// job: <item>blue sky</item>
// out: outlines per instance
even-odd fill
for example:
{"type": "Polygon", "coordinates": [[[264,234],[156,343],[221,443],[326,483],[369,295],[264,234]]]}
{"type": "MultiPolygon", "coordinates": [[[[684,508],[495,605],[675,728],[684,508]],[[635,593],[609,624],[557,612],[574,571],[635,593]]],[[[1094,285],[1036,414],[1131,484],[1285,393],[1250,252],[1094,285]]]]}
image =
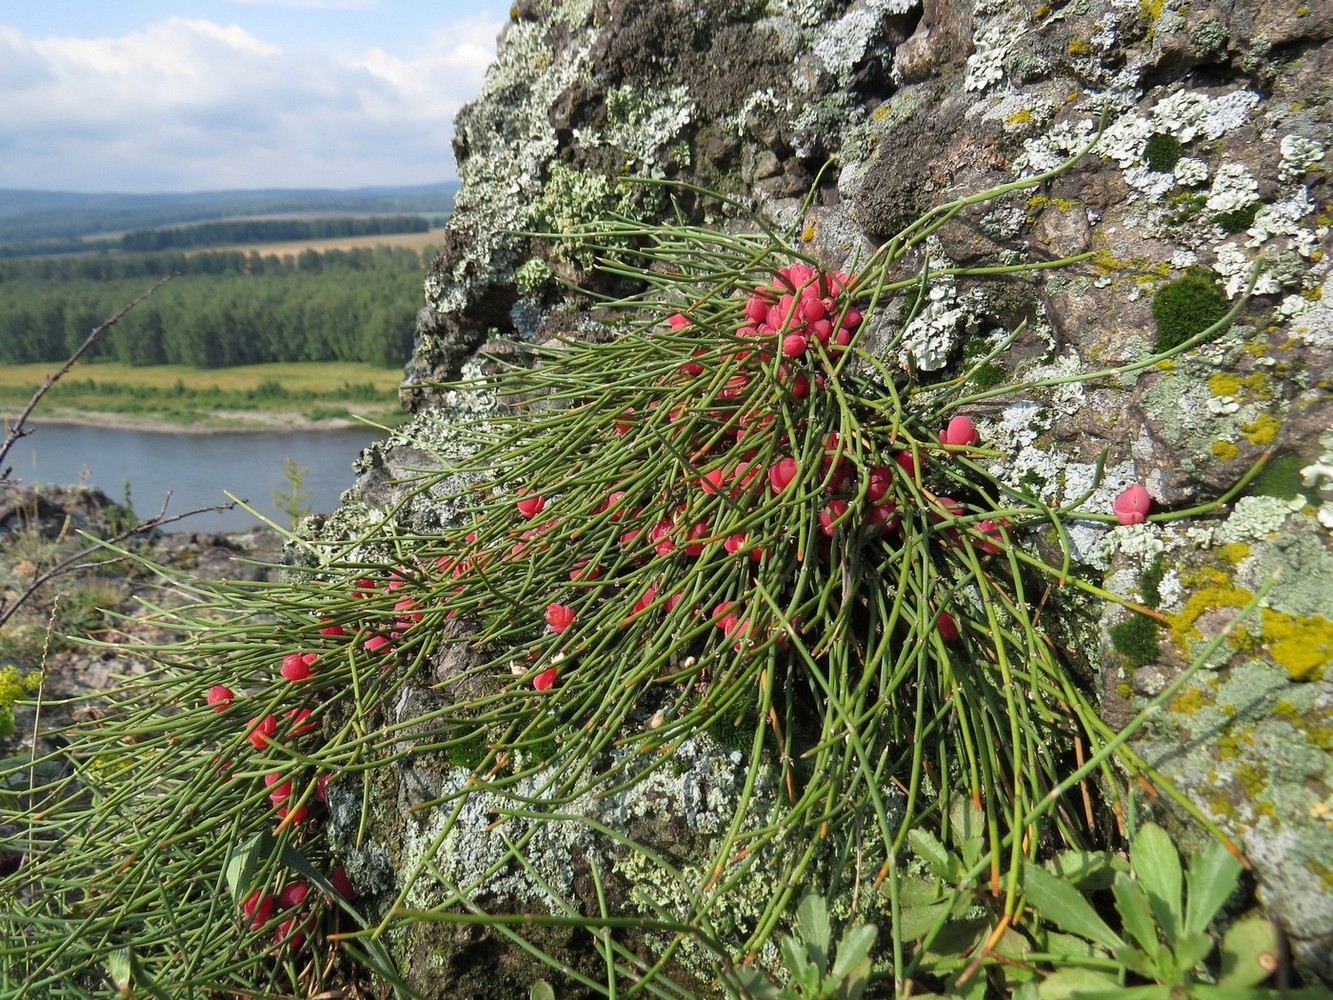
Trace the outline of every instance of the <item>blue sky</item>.
{"type": "Polygon", "coordinates": [[[208,0],[193,3],[135,0],[0,0],[0,188],[134,192],[186,191],[270,187],[344,187],[430,183],[455,177],[451,146],[453,113],[478,92],[510,5],[489,0],[208,0]]]}

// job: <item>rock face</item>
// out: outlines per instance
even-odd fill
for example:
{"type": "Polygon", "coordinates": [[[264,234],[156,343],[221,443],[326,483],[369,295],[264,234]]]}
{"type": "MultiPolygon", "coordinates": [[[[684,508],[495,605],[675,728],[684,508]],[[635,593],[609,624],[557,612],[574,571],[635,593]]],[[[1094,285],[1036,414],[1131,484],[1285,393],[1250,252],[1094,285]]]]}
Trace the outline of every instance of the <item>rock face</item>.
{"type": "MultiPolygon", "coordinates": [[[[991,367],[1014,391],[976,403],[973,415],[1004,479],[1058,505],[1091,490],[1088,508],[1104,510],[1127,482],[1146,484],[1157,508],[1184,511],[1226,491],[1264,454],[1271,458],[1249,491],[1209,521],[1166,521],[1126,529],[1076,521],[1070,535],[1081,573],[1160,611],[1160,627],[1123,627],[1123,611],[1108,612],[1080,651],[1101,676],[1104,717],[1118,726],[1207,649],[1206,664],[1139,735],[1138,750],[1245,850],[1265,906],[1284,924],[1301,969],[1333,981],[1333,552],[1333,396],[1333,320],[1329,229],[1333,8],[1242,0],[1216,4],[1090,0],[1071,4],[946,0],[706,0],[526,0],[515,5],[482,96],[458,116],[456,150],[462,184],[444,248],[431,269],[404,395],[418,419],[371,460],[361,499],[376,511],[391,506],[394,463],[410,464],[415,433],[436,448],[452,420],[471,418],[459,395],[430,385],[482,366],[509,341],[585,335],[593,326],[586,301],[566,295],[556,277],[599,287],[592,246],[520,235],[536,231],[567,233],[610,212],[651,223],[669,211],[665,188],[619,183],[625,174],[685,181],[733,196],[829,267],[850,269],[931,207],[1055,167],[1102,134],[1077,165],[1046,183],[963,207],[931,244],[932,266],[1084,256],[1077,264],[1005,278],[939,281],[911,329],[906,349],[921,370],[947,370],[1027,324],[991,367]],[[1186,340],[1241,300],[1252,289],[1230,330],[1154,366],[1074,383],[1068,376],[1131,365],[1154,348],[1186,340]],[[1236,615],[1265,586],[1257,611],[1236,615]]],[[[726,213],[684,191],[671,210],[726,226],[726,213]]],[[[387,788],[391,816],[405,792],[387,788]]]]}

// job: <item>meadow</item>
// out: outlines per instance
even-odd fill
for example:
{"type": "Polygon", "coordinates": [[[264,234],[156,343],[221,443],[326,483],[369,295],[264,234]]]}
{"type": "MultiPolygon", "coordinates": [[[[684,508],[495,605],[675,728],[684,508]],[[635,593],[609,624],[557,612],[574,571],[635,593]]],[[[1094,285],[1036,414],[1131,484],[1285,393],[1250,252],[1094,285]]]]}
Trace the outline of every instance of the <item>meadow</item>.
{"type": "MultiPolygon", "coordinates": [[[[160,425],[190,430],[336,427],[359,416],[383,424],[395,424],[403,418],[395,395],[401,372],[358,362],[280,362],[204,370],[184,365],[135,366],[106,360],[82,365],[51,389],[40,410],[42,419],[144,427],[160,425]]],[[[0,408],[7,414],[16,414],[56,366],[45,362],[0,367],[0,408]]]]}

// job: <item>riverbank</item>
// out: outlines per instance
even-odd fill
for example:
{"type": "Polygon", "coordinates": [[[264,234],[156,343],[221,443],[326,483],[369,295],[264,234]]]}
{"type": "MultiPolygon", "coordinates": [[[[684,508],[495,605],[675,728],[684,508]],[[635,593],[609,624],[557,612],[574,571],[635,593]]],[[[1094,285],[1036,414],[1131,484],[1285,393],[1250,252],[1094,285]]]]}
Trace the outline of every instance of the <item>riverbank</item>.
{"type": "MultiPolygon", "coordinates": [[[[217,369],[199,369],[176,365],[134,366],[109,361],[79,365],[51,388],[37,408],[35,421],[169,433],[305,431],[343,430],[364,425],[394,426],[406,419],[396,396],[402,372],[358,363],[312,362],[251,365],[217,369]]],[[[0,368],[0,416],[12,421],[55,367],[48,364],[29,364],[0,368]]]]}
{"type": "MultiPolygon", "coordinates": [[[[350,412],[345,416],[314,419],[299,410],[219,411],[209,414],[195,414],[184,420],[173,420],[151,413],[129,413],[75,409],[43,404],[29,425],[35,432],[44,426],[75,426],[140,431],[146,433],[205,435],[233,432],[249,433],[341,431],[360,428],[393,428],[407,419],[405,411],[370,407],[364,412],[350,412]]],[[[10,423],[7,419],[0,431],[7,432],[10,423]]]]}

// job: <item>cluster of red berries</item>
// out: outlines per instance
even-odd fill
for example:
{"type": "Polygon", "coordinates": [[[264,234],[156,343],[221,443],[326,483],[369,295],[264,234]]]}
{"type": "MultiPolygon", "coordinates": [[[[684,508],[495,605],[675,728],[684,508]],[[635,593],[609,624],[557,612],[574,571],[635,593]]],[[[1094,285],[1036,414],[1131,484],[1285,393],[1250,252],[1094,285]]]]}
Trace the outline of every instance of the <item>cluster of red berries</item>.
{"type": "MultiPolygon", "coordinates": [[[[285,915],[273,932],[272,944],[274,949],[288,948],[294,951],[301,948],[314,924],[314,911],[306,904],[311,890],[307,882],[298,879],[285,882],[275,895],[256,889],[247,895],[239,904],[245,926],[255,933],[268,925],[276,910],[285,915]]],[[[343,866],[336,866],[329,876],[329,883],[344,900],[353,901],[357,895],[343,866]]],[[[331,901],[326,895],[322,901],[326,907],[331,901]]]]}
{"type": "MultiPolygon", "coordinates": [[[[319,674],[321,653],[304,650],[283,655],[276,665],[276,679],[290,686],[299,695],[298,704],[282,712],[250,717],[245,726],[246,741],[259,753],[275,745],[294,746],[301,738],[317,730],[318,722],[308,693],[312,680],[319,674]]],[[[395,645],[406,631],[424,618],[414,597],[397,599],[390,616],[357,624],[341,624],[326,618],[318,623],[317,632],[328,642],[355,642],[385,670],[394,662],[395,645]]],[[[279,829],[297,826],[308,819],[312,807],[326,802],[330,775],[322,772],[313,775],[314,790],[308,802],[296,802],[294,794],[310,774],[300,765],[294,771],[269,771],[262,776],[279,829]]],[[[246,924],[255,931],[268,923],[276,907],[284,911],[297,909],[309,891],[305,882],[290,882],[276,895],[253,891],[241,905],[246,924]]],[[[277,925],[273,945],[299,948],[313,918],[308,914],[293,913],[277,925]]],[[[352,597],[367,601],[382,594],[391,597],[408,582],[402,570],[394,572],[382,589],[374,578],[357,578],[351,589],[352,597]]],[[[208,689],[204,700],[215,712],[224,713],[244,703],[245,695],[220,682],[208,689]]],[[[343,898],[350,900],[356,896],[343,868],[336,867],[329,880],[343,898]]],[[[225,775],[235,764],[229,759],[220,766],[225,775]]]]}
{"type": "MultiPolygon", "coordinates": [[[[938,536],[951,543],[967,543],[986,555],[998,553],[1005,542],[1005,526],[990,519],[973,520],[959,500],[933,494],[921,484],[925,456],[919,451],[902,451],[885,464],[859,462],[860,449],[827,431],[814,455],[796,448],[794,440],[815,417],[811,388],[825,388],[837,373],[836,360],[851,344],[863,318],[846,294],[852,280],[845,274],[821,273],[801,263],[778,269],[773,282],[756,287],[741,300],[735,341],[725,340],[721,353],[731,366],[721,375],[707,372],[706,361],[717,354],[698,346],[675,371],[685,382],[672,388],[668,420],[650,403],[650,412],[620,411],[612,429],[618,438],[644,429],[646,441],[667,437],[701,472],[658,486],[649,503],[631,502],[627,490],[613,487],[579,515],[593,522],[614,522],[619,533],[613,557],[637,571],[655,558],[665,560],[663,576],[636,593],[626,621],[657,607],[672,613],[681,599],[666,582],[675,561],[699,559],[714,548],[754,565],[775,554],[778,538],[751,537],[752,529],[726,530],[720,526],[737,509],[744,515],[762,503],[793,502],[792,483],[801,482],[800,504],[813,504],[816,555],[828,559],[836,540],[844,546],[892,538],[901,528],[900,504],[909,496],[924,497],[927,515],[943,524],[938,536]],[[773,400],[755,380],[775,377],[790,413],[784,421],[755,400],[773,400]],[[804,463],[818,464],[818,490],[811,490],[804,463]],[[695,403],[681,397],[704,386],[707,395],[695,403]],[[914,489],[894,482],[898,475],[914,480],[914,489]]],[[[615,578],[587,588],[610,570],[591,554],[572,553],[569,574],[575,597],[552,600],[544,610],[550,633],[565,634],[581,616],[619,590],[615,578]]],[[[557,523],[564,503],[525,487],[512,500],[517,522],[496,550],[513,541],[506,558],[516,559],[547,551],[541,536],[557,523]]],[[[765,631],[750,620],[756,616],[729,600],[715,606],[710,620],[739,649],[765,631]]],[[[954,450],[977,446],[980,437],[968,416],[956,416],[938,434],[940,444],[954,450]]],[[[560,674],[553,664],[531,676],[537,690],[553,688],[560,674]]],[[[936,627],[947,642],[959,638],[955,621],[940,609],[936,627]]],[[[692,327],[691,318],[678,312],[666,321],[674,332],[692,327]]],[[[474,551],[452,567],[462,573],[486,556],[474,551]]],[[[766,632],[781,642],[791,622],[773,622],[766,632]]]]}

